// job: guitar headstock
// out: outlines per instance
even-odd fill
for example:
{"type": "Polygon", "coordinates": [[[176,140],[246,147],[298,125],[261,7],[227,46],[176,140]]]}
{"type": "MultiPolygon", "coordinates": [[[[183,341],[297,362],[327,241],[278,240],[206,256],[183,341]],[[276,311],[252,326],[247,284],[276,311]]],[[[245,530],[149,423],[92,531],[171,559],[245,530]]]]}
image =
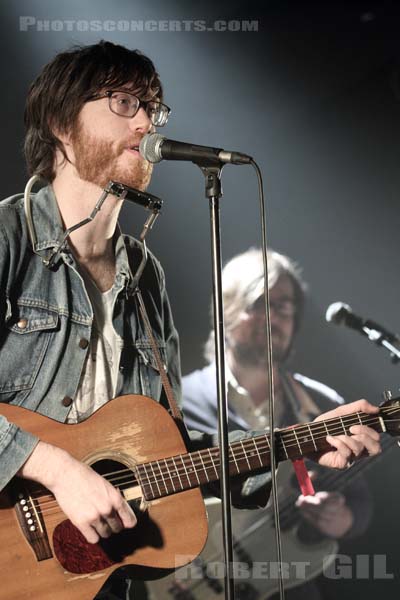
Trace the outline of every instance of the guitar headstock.
{"type": "Polygon", "coordinates": [[[392,398],[390,392],[385,392],[384,397],[387,398],[380,406],[380,416],[383,420],[386,428],[387,433],[393,436],[400,436],[400,397],[392,398]]]}

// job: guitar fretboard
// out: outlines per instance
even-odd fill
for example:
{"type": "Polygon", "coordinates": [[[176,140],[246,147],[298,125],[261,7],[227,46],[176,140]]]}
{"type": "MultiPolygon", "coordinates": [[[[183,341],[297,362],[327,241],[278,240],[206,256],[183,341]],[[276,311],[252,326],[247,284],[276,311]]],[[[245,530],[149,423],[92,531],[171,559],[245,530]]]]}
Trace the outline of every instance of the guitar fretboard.
{"type": "MultiPolygon", "coordinates": [[[[137,465],[136,474],[140,482],[145,499],[149,501],[219,480],[220,476],[220,455],[218,447],[175,456],[137,465]]],[[[348,433],[352,425],[367,425],[380,432],[386,431],[382,416],[357,412],[347,416],[304,424],[275,432],[276,455],[278,461],[293,460],[327,450],[330,446],[326,439],[327,435],[335,436],[348,433]]],[[[229,445],[229,471],[231,476],[255,473],[270,466],[271,439],[268,433],[253,437],[247,437],[229,445]]]]}

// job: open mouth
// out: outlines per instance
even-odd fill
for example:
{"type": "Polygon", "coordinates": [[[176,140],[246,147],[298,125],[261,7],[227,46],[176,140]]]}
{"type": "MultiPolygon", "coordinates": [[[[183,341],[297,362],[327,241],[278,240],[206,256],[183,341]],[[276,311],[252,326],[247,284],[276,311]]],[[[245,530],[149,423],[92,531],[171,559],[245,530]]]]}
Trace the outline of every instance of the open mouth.
{"type": "Polygon", "coordinates": [[[133,145],[126,148],[127,151],[135,153],[139,154],[139,145],[133,145]]]}

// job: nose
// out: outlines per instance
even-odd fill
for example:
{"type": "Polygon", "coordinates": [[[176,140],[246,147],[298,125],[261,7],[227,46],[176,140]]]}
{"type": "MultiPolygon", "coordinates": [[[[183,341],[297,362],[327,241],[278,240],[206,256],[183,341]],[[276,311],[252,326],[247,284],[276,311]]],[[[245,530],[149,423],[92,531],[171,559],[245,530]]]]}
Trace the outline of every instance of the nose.
{"type": "Polygon", "coordinates": [[[129,126],[132,131],[139,131],[145,134],[151,132],[153,127],[151,121],[143,107],[140,107],[137,113],[129,121],[129,126]]]}
{"type": "Polygon", "coordinates": [[[271,327],[274,326],[281,321],[280,316],[278,312],[275,308],[274,305],[270,305],[270,319],[271,327]]]}

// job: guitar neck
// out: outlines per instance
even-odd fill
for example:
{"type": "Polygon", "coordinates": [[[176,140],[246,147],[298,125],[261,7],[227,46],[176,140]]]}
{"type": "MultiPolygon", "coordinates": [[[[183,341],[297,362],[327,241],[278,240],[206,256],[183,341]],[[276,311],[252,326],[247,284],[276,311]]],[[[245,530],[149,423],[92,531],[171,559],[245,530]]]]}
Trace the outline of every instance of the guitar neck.
{"type": "MultiPolygon", "coordinates": [[[[196,452],[179,455],[138,465],[136,473],[141,485],[144,496],[148,501],[220,480],[220,454],[218,446],[196,452]]],[[[384,407],[379,413],[372,415],[360,412],[327,420],[302,424],[275,432],[274,438],[277,461],[294,460],[327,450],[331,447],[326,440],[327,435],[349,434],[352,425],[367,425],[380,433],[386,430],[383,415],[384,407]]],[[[229,444],[229,471],[231,476],[235,476],[253,473],[269,467],[271,460],[271,439],[268,433],[229,444]]]]}

